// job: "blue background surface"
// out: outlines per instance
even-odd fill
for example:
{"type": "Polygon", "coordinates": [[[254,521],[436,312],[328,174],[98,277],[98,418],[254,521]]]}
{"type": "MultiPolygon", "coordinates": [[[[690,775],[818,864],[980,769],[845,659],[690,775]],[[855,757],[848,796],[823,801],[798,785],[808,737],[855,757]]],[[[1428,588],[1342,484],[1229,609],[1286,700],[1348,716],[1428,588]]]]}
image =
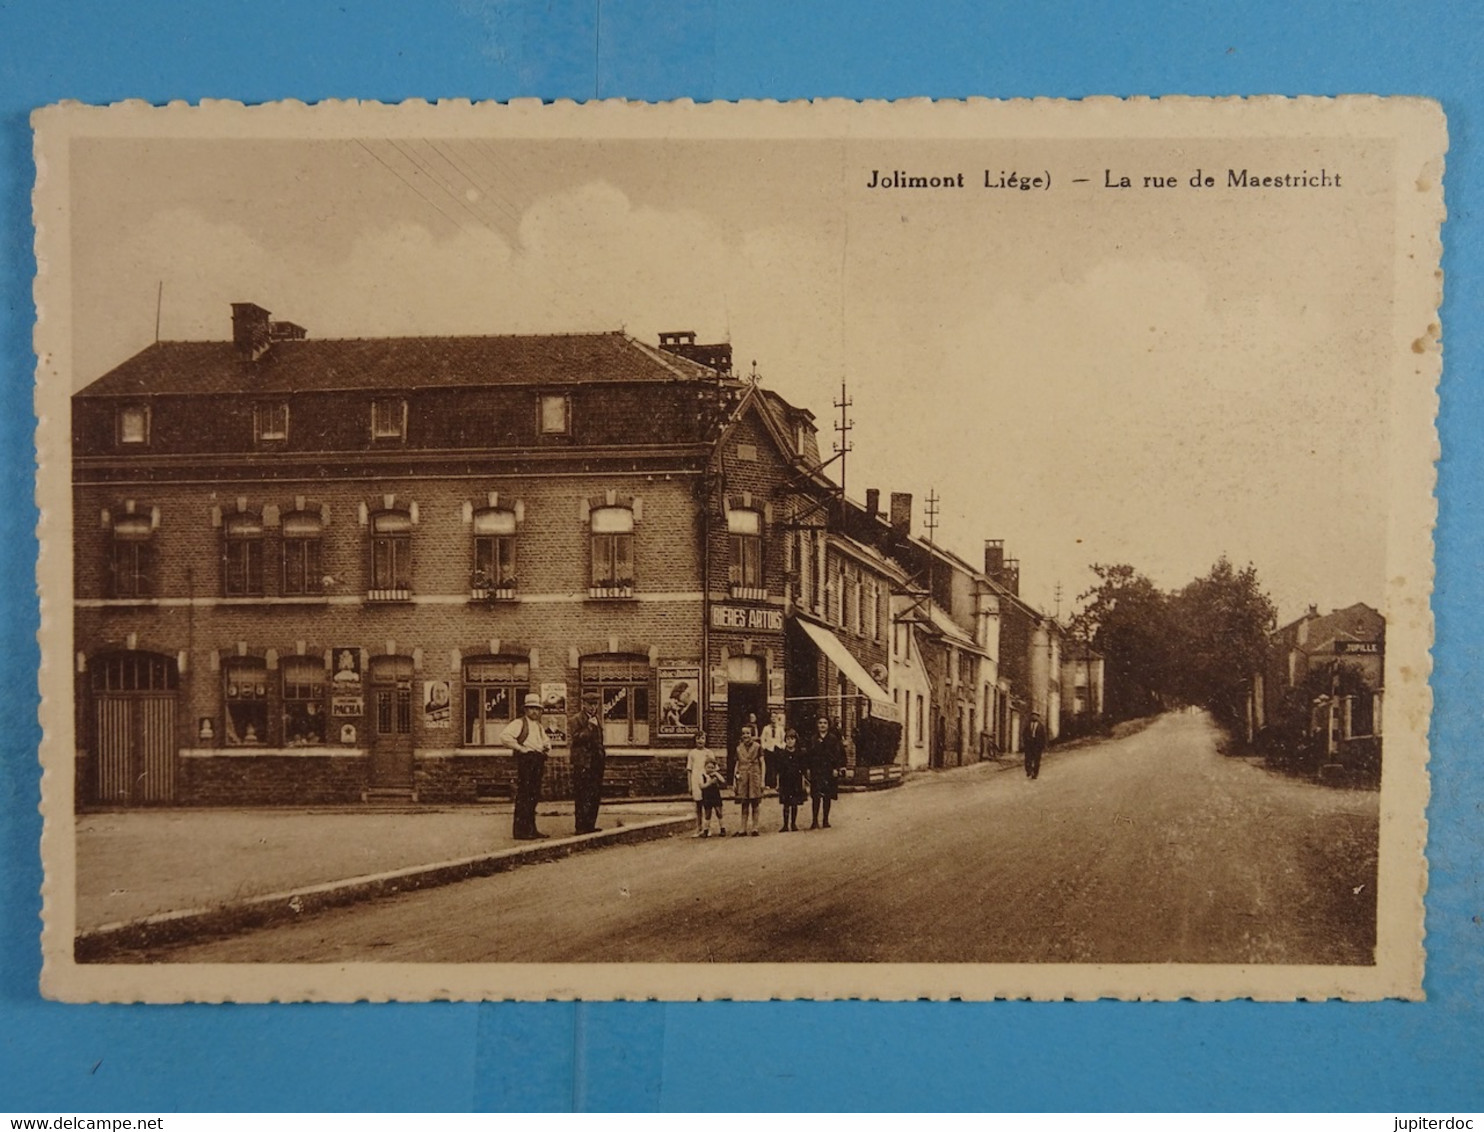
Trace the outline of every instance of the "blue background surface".
{"type": "Polygon", "coordinates": [[[1480,347],[1481,42],[1484,20],[1470,4],[1332,1],[1091,5],[1065,3],[624,2],[544,0],[111,2],[0,3],[0,404],[0,480],[11,487],[0,513],[0,574],[17,580],[0,605],[0,854],[0,1111],[779,1107],[1061,1109],[1484,1109],[1484,902],[1480,895],[1482,777],[1477,773],[1480,663],[1480,347]],[[1441,100],[1450,123],[1440,471],[1426,1004],[627,1004],[94,1007],[49,1004],[38,997],[39,836],[33,575],[31,283],[31,108],[57,100],[356,98],[742,98],[1311,93],[1425,94],[1441,100]]]}

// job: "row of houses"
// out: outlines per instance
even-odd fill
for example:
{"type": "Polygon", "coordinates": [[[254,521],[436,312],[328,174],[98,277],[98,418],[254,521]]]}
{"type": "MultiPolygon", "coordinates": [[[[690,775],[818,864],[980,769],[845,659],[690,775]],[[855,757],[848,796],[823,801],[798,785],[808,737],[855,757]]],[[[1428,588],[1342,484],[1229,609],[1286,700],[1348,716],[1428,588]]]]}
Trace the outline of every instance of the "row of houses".
{"type": "Polygon", "coordinates": [[[813,413],[732,370],[730,346],[698,343],[693,332],[664,333],[653,346],[622,333],[319,340],[252,303],[235,303],[230,341],[155,343],[74,395],[72,416],[77,795],[80,805],[323,803],[382,797],[467,802],[508,795],[514,768],[497,738],[528,692],[542,696],[545,724],[558,750],[546,777],[553,795],[570,789],[562,753],[568,709],[588,690],[601,698],[613,793],[661,794],[683,789],[685,755],[702,732],[711,746],[733,742],[743,724],[780,711],[797,727],[823,711],[840,721],[859,785],[896,782],[907,768],[952,766],[1019,750],[1021,726],[1034,709],[1057,730],[1102,714],[1102,661],[1019,595],[1019,564],[994,540],[973,564],[913,532],[911,496],[849,498],[830,477],[813,413]]]}
{"type": "Polygon", "coordinates": [[[1380,775],[1385,656],[1385,617],[1364,602],[1322,613],[1312,604],[1302,616],[1270,632],[1263,664],[1251,677],[1246,707],[1246,736],[1248,743],[1265,751],[1271,759],[1306,769],[1342,768],[1368,778],[1380,775]]]}

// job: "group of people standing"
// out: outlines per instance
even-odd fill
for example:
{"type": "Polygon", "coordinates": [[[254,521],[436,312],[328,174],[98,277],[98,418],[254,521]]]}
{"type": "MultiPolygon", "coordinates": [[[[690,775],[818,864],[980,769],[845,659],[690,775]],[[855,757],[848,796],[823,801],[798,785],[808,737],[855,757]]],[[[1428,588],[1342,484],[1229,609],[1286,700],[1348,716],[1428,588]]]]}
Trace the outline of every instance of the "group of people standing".
{"type": "Polygon", "coordinates": [[[785,726],[781,714],[776,712],[760,732],[751,720],[742,726],[738,742],[724,762],[706,748],[704,734],[698,734],[687,767],[696,814],[695,837],[710,837],[713,817],[717,822],[719,836],[727,837],[721,789],[729,783],[741,813],[740,826],[732,836],[758,836],[760,832],[760,808],[766,789],[776,789],[782,812],[781,832],[798,831],[798,811],[807,799],[811,804],[810,829],[830,827],[831,804],[838,795],[837,776],[847,763],[842,735],[827,715],[818,716],[813,733],[803,743],[797,730],[785,726]]]}
{"type": "MultiPolygon", "coordinates": [[[[533,693],[524,698],[522,715],[506,726],[499,741],[513,751],[516,762],[513,823],[513,838],[517,840],[536,840],[548,837],[536,828],[536,811],[546,759],[551,749],[551,741],[543,726],[543,704],[540,696],[533,693]]],[[[574,832],[579,835],[596,831],[606,757],[606,751],[598,693],[584,692],[581,710],[571,718],[569,726],[569,755],[574,798],[574,832]]]]}

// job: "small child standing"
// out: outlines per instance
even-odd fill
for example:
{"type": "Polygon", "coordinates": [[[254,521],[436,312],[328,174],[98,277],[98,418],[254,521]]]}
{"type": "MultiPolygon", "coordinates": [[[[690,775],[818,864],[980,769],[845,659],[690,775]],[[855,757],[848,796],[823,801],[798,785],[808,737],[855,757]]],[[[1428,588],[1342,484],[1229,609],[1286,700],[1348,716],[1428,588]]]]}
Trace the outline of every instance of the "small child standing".
{"type": "Polygon", "coordinates": [[[705,734],[697,731],[692,748],[687,757],[687,780],[695,811],[695,828],[693,836],[699,838],[703,836],[703,790],[707,763],[711,760],[711,755],[705,748],[705,734]]]}
{"type": "Polygon", "coordinates": [[[711,818],[714,812],[719,828],[719,836],[726,837],[721,790],[725,777],[717,758],[708,757],[705,764],[702,780],[701,801],[700,805],[704,813],[704,826],[698,835],[705,838],[710,835],[711,818]]]}

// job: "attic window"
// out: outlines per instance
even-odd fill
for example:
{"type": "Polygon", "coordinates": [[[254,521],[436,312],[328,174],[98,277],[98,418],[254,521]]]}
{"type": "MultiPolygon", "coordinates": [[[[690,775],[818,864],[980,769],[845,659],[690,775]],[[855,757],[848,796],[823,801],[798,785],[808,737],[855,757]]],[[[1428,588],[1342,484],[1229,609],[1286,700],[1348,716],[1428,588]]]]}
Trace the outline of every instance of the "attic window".
{"type": "Polygon", "coordinates": [[[373,439],[389,439],[402,440],[406,439],[407,407],[406,401],[399,399],[380,399],[372,401],[372,416],[371,429],[373,439]]]}
{"type": "Polygon", "coordinates": [[[123,445],[146,445],[149,441],[150,412],[147,405],[126,405],[119,408],[117,414],[117,434],[118,442],[123,445]]]}
{"type": "Polygon", "coordinates": [[[539,399],[539,430],[542,435],[567,435],[570,431],[570,398],[564,394],[542,394],[539,399]]]}
{"type": "Polygon", "coordinates": [[[288,439],[288,405],[284,402],[261,402],[254,405],[254,436],[257,441],[280,441],[288,439]]]}

